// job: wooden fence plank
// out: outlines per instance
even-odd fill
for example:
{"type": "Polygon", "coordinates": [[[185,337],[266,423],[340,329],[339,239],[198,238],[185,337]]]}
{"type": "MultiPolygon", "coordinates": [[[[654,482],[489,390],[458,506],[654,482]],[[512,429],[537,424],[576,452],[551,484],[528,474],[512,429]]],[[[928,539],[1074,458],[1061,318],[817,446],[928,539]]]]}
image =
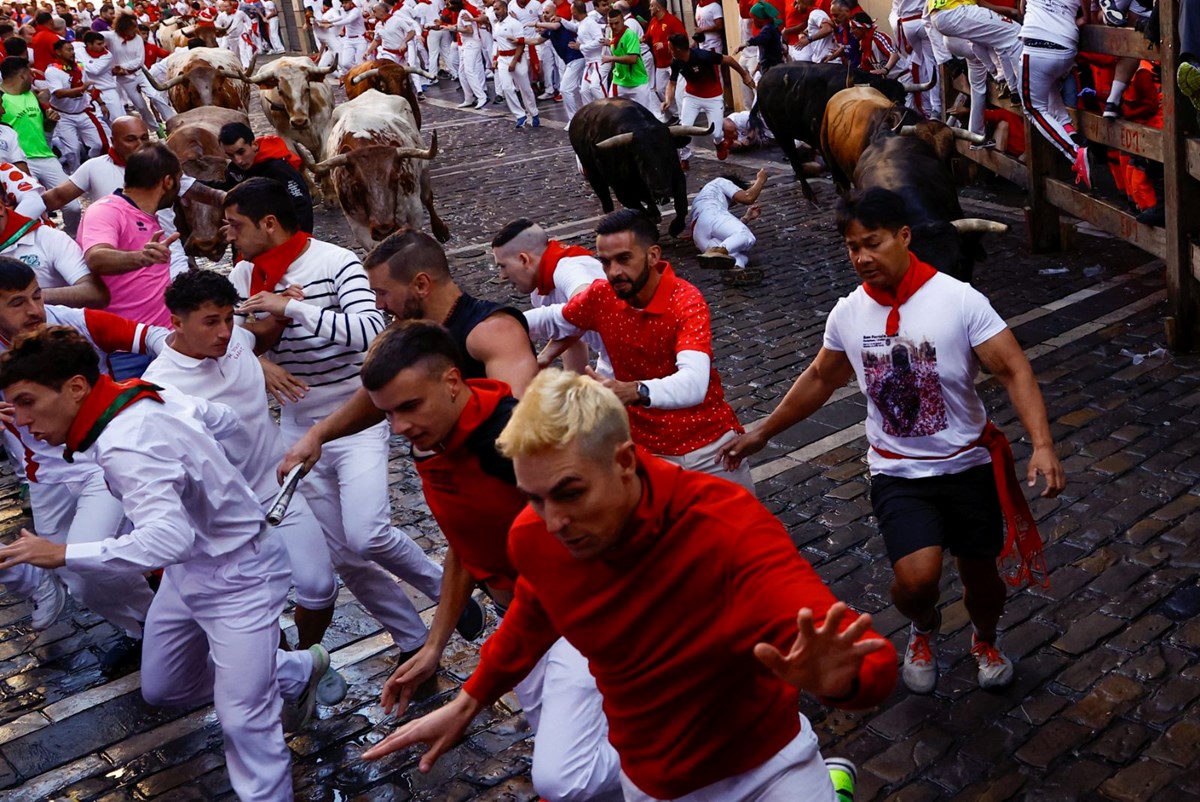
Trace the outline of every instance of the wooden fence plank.
{"type": "Polygon", "coordinates": [[[1089,142],[1094,142],[1124,151],[1133,155],[1159,162],[1163,162],[1163,137],[1162,130],[1126,121],[1122,119],[1107,119],[1095,113],[1071,111],[1071,115],[1076,121],[1076,126],[1082,131],[1089,142]]]}
{"type": "MultiPolygon", "coordinates": [[[[1144,35],[1132,28],[1116,28],[1094,24],[1083,26],[1080,30],[1079,50],[1085,52],[1103,53],[1116,56],[1125,56],[1148,60],[1159,60],[1162,56],[1158,49],[1151,47],[1144,35]]],[[[1165,25],[1161,27],[1165,34],[1167,29],[1165,25]]]]}
{"type": "Polygon", "coordinates": [[[1029,171],[1025,164],[1014,158],[995,149],[971,150],[969,142],[956,140],[956,147],[959,155],[972,161],[982,166],[991,172],[1008,180],[1026,190],[1029,188],[1029,171]]]}
{"type": "Polygon", "coordinates": [[[1134,217],[1113,204],[1079,191],[1065,182],[1051,178],[1045,178],[1044,185],[1046,199],[1056,207],[1138,247],[1160,258],[1164,258],[1166,253],[1166,233],[1163,228],[1154,227],[1138,223],[1134,217]]]}

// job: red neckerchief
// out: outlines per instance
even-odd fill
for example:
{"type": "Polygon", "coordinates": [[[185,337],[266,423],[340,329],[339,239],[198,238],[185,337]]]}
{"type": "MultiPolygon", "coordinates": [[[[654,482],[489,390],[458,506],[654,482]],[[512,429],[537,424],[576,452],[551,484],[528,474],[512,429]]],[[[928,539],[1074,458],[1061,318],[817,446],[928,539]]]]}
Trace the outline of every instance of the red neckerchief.
{"type": "Polygon", "coordinates": [[[271,249],[250,260],[253,266],[251,273],[250,295],[265,291],[274,291],[289,267],[296,259],[307,244],[310,238],[308,233],[299,231],[282,244],[271,249]]]}
{"type": "Polygon", "coordinates": [[[108,153],[114,164],[123,168],[126,164],[125,160],[116,152],[115,148],[110,147],[108,153]]]}
{"type": "Polygon", "coordinates": [[[549,295],[554,290],[554,274],[558,263],[564,258],[594,255],[586,248],[577,245],[565,246],[554,240],[550,240],[539,264],[536,291],[543,296],[549,295]]]}
{"type": "Polygon", "coordinates": [[[139,379],[132,379],[117,383],[108,375],[101,375],[85,400],[72,423],[68,432],[64,457],[67,462],[73,462],[73,454],[91,447],[107,425],[121,412],[138,401],[147,398],[163,404],[160,394],[161,387],[139,379]]]}
{"type": "Polygon", "coordinates": [[[40,221],[34,220],[17,213],[13,210],[9,210],[6,223],[0,233],[0,243],[8,244],[10,239],[24,228],[26,229],[22,236],[40,225],[40,221]]]}
{"type": "Polygon", "coordinates": [[[909,258],[909,266],[900,283],[894,296],[884,290],[876,289],[864,282],[862,287],[868,296],[881,305],[892,308],[887,317],[885,334],[890,337],[898,334],[900,319],[899,309],[905,303],[930,279],[938,273],[936,269],[918,259],[910,251],[909,258]]]}
{"type": "Polygon", "coordinates": [[[256,139],[258,150],[252,164],[258,164],[264,161],[275,159],[285,160],[293,169],[299,171],[302,165],[300,158],[289,149],[283,139],[277,136],[261,136],[256,139]]]}
{"type": "Polygon", "coordinates": [[[62,71],[68,75],[70,79],[70,87],[76,88],[82,85],[82,74],[78,62],[73,62],[72,68],[68,68],[65,62],[60,59],[56,59],[54,63],[58,65],[62,71]]]}

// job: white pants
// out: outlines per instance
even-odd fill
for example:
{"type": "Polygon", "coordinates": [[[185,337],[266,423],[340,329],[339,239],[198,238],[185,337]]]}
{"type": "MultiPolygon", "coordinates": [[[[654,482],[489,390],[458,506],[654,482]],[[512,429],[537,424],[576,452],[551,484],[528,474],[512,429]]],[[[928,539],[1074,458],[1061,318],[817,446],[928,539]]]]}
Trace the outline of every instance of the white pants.
{"type": "Polygon", "coordinates": [[[537,46],[537,52],[539,61],[544,92],[553,94],[561,86],[561,74],[557,67],[557,55],[551,43],[547,41],[537,46]]]}
{"type": "MultiPolygon", "coordinates": [[[[659,100],[661,110],[661,101],[665,100],[671,72],[670,68],[656,68],[650,69],[650,84],[652,93],[659,100]]],[[[674,116],[678,116],[678,99],[684,85],[682,75],[676,85],[676,96],[667,112],[674,116]]]]}
{"type": "MultiPolygon", "coordinates": [[[[903,54],[909,57],[913,70],[912,80],[917,83],[924,83],[930,80],[936,72],[938,65],[923,17],[909,18],[897,23],[897,45],[903,54]]],[[[924,114],[940,117],[943,111],[941,88],[936,86],[930,91],[910,94],[908,100],[910,106],[924,114]]]]}
{"type": "Polygon", "coordinates": [[[478,46],[464,46],[461,50],[461,61],[459,65],[457,76],[463,91],[464,102],[482,103],[487,101],[486,74],[482,53],[478,46]]]}
{"type": "MultiPolygon", "coordinates": [[[[438,63],[444,59],[446,69],[453,78],[457,78],[459,71],[459,49],[455,41],[454,32],[443,30],[433,30],[428,33],[427,45],[429,57],[429,71],[436,74],[440,68],[438,63]]],[[[479,48],[474,48],[477,53],[479,48]]],[[[464,52],[468,49],[464,47],[464,52]]]]}
{"type": "Polygon", "coordinates": [[[318,39],[318,46],[324,48],[318,63],[318,67],[323,70],[333,66],[338,59],[341,51],[341,46],[336,36],[333,40],[327,39],[318,39]]]}
{"type": "Polygon", "coordinates": [[[993,52],[997,58],[1009,86],[1015,93],[1019,88],[1018,73],[1022,44],[1019,37],[1020,27],[1009,19],[982,7],[974,5],[962,5],[947,10],[934,12],[929,16],[932,23],[943,36],[962,38],[993,52]]]}
{"type": "Polygon", "coordinates": [[[560,80],[559,90],[562,95],[566,114],[566,120],[568,125],[582,104],[581,88],[585,65],[585,61],[581,57],[566,64],[560,80]]]}
{"type": "MultiPolygon", "coordinates": [[[[333,563],[349,590],[391,635],[402,652],[421,647],[428,631],[405,592],[387,571],[409,582],[416,589],[434,601],[439,597],[442,571],[402,530],[392,526],[387,481],[388,435],[385,423],[324,445],[321,459],[300,483],[300,490],[323,530],[333,563]]],[[[280,423],[285,442],[295,442],[317,421],[284,417],[280,423]]]]}
{"type": "Polygon", "coordinates": [[[547,802],[622,802],[619,756],[608,740],[608,725],[602,706],[602,699],[585,658],[564,639],[559,639],[515,690],[535,736],[531,775],[535,790],[547,802]]]}
{"type": "Polygon", "coordinates": [[[608,96],[603,73],[599,62],[585,62],[584,70],[581,80],[580,99],[581,107],[595,100],[603,99],[608,96]]]}
{"type": "Polygon", "coordinates": [[[744,459],[737,469],[731,472],[725,470],[723,463],[717,458],[720,448],[738,436],[736,432],[731,431],[712,442],[700,448],[682,455],[655,455],[685,469],[717,476],[741,485],[754,495],[755,488],[748,462],[744,459]]]}
{"type": "Polygon", "coordinates": [[[150,705],[191,706],[212,702],[220,719],[231,786],[240,799],[285,802],[293,799],[291,756],[283,736],[281,723],[282,699],[295,699],[303,692],[314,665],[309,651],[291,652],[279,650],[279,622],[289,585],[287,556],[277,536],[269,533],[219,558],[200,557],[167,567],[147,620],[141,671],[142,695],[150,705]]]}
{"type": "Polygon", "coordinates": [[[537,116],[538,110],[535,97],[529,78],[528,58],[523,58],[517,62],[516,70],[510,72],[509,67],[513,57],[503,56],[498,59],[498,65],[495,70],[497,91],[504,97],[510,112],[514,115],[514,119],[537,116]]]}
{"type": "Polygon", "coordinates": [[[280,22],[278,17],[274,17],[268,20],[268,38],[270,47],[274,50],[279,51],[284,50],[279,31],[280,22]]]}
{"type": "Polygon", "coordinates": [[[118,117],[125,115],[125,103],[118,89],[114,88],[109,90],[100,90],[99,95],[99,101],[104,115],[105,121],[109,124],[118,117]]]}
{"type": "MultiPolygon", "coordinates": [[[[415,69],[424,69],[427,62],[428,56],[425,46],[420,37],[415,37],[406,50],[406,65],[415,69]]],[[[424,77],[415,72],[410,72],[409,77],[417,93],[423,92],[428,82],[424,77]]]]}
{"type": "Polygon", "coordinates": [[[146,103],[146,99],[150,100],[164,122],[174,116],[175,112],[165,97],[151,86],[143,74],[139,72],[135,75],[121,76],[117,78],[118,85],[128,101],[137,111],[147,126],[153,130],[156,125],[156,120],[146,103]]]}
{"type": "Polygon", "coordinates": [[[54,130],[54,136],[58,144],[66,173],[73,173],[82,161],[105,152],[110,140],[102,122],[89,108],[83,112],[72,114],[59,112],[59,120],[54,130]],[[86,149],[86,156],[80,157],[80,149],[86,149]]]}
{"type": "Polygon", "coordinates": [[[342,38],[341,42],[338,69],[335,75],[340,78],[352,68],[361,63],[368,46],[367,40],[363,36],[347,37],[342,38]]]}
{"type": "MultiPolygon", "coordinates": [[[[98,542],[116,536],[121,532],[124,514],[121,503],[112,496],[100,471],[93,471],[84,481],[47,484],[36,482],[30,483],[30,499],[33,510],[34,529],[40,536],[59,544],[98,542]]],[[[140,637],[154,595],[141,573],[132,572],[88,571],[81,573],[63,566],[56,573],[78,601],[133,638],[140,637]]]]}
{"type": "Polygon", "coordinates": [[[613,96],[633,100],[647,109],[660,121],[664,120],[661,108],[661,103],[656,102],[648,82],[634,87],[621,86],[612,83],[613,96]]]}
{"type": "Polygon", "coordinates": [[[1069,160],[1073,163],[1076,157],[1077,147],[1067,128],[1072,122],[1062,97],[1063,82],[1074,66],[1077,54],[1075,50],[1058,50],[1026,46],[1022,52],[1020,94],[1025,115],[1034,127],[1069,160]]]}
{"type": "MultiPolygon", "coordinates": [[[[798,802],[837,802],[828,771],[819,750],[817,739],[808,720],[801,714],[801,732],[777,753],[758,767],[714,783],[669,802],[798,802]]],[[[626,802],[665,802],[643,793],[623,773],[621,777],[626,802]]]]}
{"type": "Polygon", "coordinates": [[[757,240],[747,225],[732,213],[713,210],[701,213],[694,222],[692,234],[695,245],[702,252],[713,247],[724,247],[735,260],[738,268],[745,268],[748,263],[750,250],[757,240]]]}
{"type": "MultiPolygon", "coordinates": [[[[55,157],[35,158],[29,157],[26,161],[35,178],[48,190],[59,186],[68,181],[69,177],[63,169],[62,165],[55,157]]],[[[62,207],[62,212],[65,232],[74,238],[76,234],[82,214],[82,210],[79,200],[75,199],[68,204],[62,207]]]]}
{"type": "Polygon", "coordinates": [[[333,605],[338,595],[338,589],[330,553],[321,527],[304,496],[297,492],[290,503],[285,517],[274,529],[284,545],[291,564],[292,582],[296,592],[296,601],[298,605],[310,610],[321,610],[333,605]]]}
{"type": "MultiPolygon", "coordinates": [[[[723,139],[724,101],[722,96],[707,98],[699,97],[685,92],[679,100],[680,116],[680,124],[686,126],[695,125],[699,115],[703,112],[707,121],[713,125],[713,143],[720,143],[723,139]]],[[[690,144],[680,149],[679,153],[682,160],[690,159],[692,151],[690,144]]]]}
{"type": "Polygon", "coordinates": [[[968,82],[971,89],[971,103],[968,130],[975,134],[986,135],[985,113],[987,105],[987,87],[988,71],[983,59],[987,57],[987,51],[977,47],[966,40],[950,37],[943,37],[942,40],[949,53],[966,61],[968,72],[968,82]]]}

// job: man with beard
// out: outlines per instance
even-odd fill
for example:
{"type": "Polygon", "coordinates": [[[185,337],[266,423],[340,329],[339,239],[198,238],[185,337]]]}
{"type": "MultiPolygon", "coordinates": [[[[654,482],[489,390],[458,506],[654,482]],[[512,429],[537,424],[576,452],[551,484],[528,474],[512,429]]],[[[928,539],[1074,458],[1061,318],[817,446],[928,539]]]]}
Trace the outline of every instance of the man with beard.
{"type": "Polygon", "coordinates": [[[81,70],[76,61],[74,45],[66,40],[60,40],[53,45],[54,61],[45,69],[46,81],[50,89],[50,105],[60,116],[55,132],[67,173],[74,172],[80,164],[80,148],[85,148],[88,158],[101,154],[108,143],[108,137],[103,125],[91,108],[90,84],[84,82],[81,70]]]}

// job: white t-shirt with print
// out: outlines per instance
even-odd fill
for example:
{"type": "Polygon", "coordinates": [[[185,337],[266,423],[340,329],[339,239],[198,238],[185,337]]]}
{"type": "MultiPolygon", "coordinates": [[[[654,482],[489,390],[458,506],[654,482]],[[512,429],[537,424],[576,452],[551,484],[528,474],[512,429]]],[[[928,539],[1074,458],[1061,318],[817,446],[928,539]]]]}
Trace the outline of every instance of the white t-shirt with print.
{"type": "MultiPolygon", "coordinates": [[[[714,2],[707,5],[697,7],[696,12],[697,29],[708,27],[723,19],[722,3],[714,2]]],[[[723,53],[722,38],[719,31],[711,31],[704,34],[704,39],[699,46],[707,50],[723,53]]]]}

